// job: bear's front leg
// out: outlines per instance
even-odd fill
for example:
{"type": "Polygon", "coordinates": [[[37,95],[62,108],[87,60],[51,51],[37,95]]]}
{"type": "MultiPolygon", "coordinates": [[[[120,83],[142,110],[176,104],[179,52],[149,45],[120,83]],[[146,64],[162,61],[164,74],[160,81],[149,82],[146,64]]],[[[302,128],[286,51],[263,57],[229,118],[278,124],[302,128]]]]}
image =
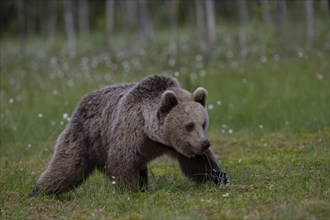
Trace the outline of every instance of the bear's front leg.
{"type": "Polygon", "coordinates": [[[130,163],[127,159],[126,161],[122,161],[121,156],[117,157],[113,157],[109,156],[108,163],[105,170],[108,177],[112,182],[114,179],[118,187],[128,188],[133,191],[138,191],[143,185],[147,184],[148,179],[147,167],[142,167],[140,170],[138,165],[135,163],[130,163]]]}
{"type": "Polygon", "coordinates": [[[139,175],[139,171],[133,172],[121,172],[111,171],[113,172],[106,171],[106,175],[108,176],[109,180],[113,182],[113,184],[115,184],[120,188],[126,188],[132,191],[138,191],[140,182],[139,175]]]}
{"type": "Polygon", "coordinates": [[[144,191],[148,189],[148,171],[147,166],[144,167],[139,170],[139,190],[144,191]]]}
{"type": "Polygon", "coordinates": [[[193,158],[188,158],[181,155],[179,156],[179,160],[180,166],[184,174],[189,177],[194,181],[198,183],[204,182],[205,180],[210,179],[218,185],[225,184],[229,183],[229,179],[226,173],[222,173],[220,170],[220,167],[217,162],[214,154],[213,152],[210,148],[205,154],[201,155],[197,155],[193,158]]]}

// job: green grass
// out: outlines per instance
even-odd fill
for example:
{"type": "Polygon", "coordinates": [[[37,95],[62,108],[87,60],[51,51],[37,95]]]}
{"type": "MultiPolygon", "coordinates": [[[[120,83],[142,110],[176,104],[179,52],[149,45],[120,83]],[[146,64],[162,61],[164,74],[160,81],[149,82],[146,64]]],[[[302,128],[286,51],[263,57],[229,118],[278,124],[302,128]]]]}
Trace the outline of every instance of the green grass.
{"type": "MultiPolygon", "coordinates": [[[[218,47],[212,57],[205,54],[194,39],[189,37],[189,31],[182,31],[176,57],[167,51],[167,34],[160,33],[150,47],[141,49],[139,42],[130,41],[128,45],[120,38],[116,39],[115,49],[109,51],[105,48],[100,34],[91,35],[93,44],[87,44],[83,38],[78,43],[78,54],[71,57],[64,48],[66,40],[60,39],[53,44],[47,44],[43,38],[28,39],[25,59],[19,56],[17,39],[1,38],[0,120],[1,124],[0,149],[0,187],[1,215],[3,219],[52,218],[79,219],[230,219],[330,219],[329,197],[330,145],[329,65],[328,39],[326,26],[315,36],[315,48],[306,50],[300,41],[294,42],[284,55],[279,55],[274,44],[274,33],[255,27],[248,40],[251,51],[246,59],[240,59],[237,43],[227,44],[224,39],[219,39],[218,47]],[[95,172],[83,185],[72,191],[57,197],[41,196],[31,199],[27,198],[41,172],[45,169],[53,151],[55,140],[66,124],[65,114],[71,114],[80,98],[86,93],[111,83],[136,81],[152,73],[159,73],[176,76],[183,86],[191,91],[202,85],[209,91],[208,108],[210,120],[208,135],[222,168],[229,173],[232,185],[219,188],[212,183],[196,186],[182,176],[177,163],[165,157],[160,158],[149,165],[150,189],[143,193],[120,192],[101,173],[95,172]]],[[[235,29],[225,26],[219,32],[234,38],[235,29]]]]}
{"type": "Polygon", "coordinates": [[[232,182],[230,186],[218,188],[211,183],[200,186],[195,186],[181,175],[177,164],[165,158],[159,159],[151,164],[150,169],[152,173],[148,192],[141,193],[119,192],[101,173],[95,173],[85,184],[73,191],[58,197],[44,196],[28,199],[27,195],[31,190],[38,175],[46,165],[48,158],[39,156],[26,157],[23,161],[13,161],[8,158],[1,158],[1,189],[2,201],[1,210],[3,218],[25,218],[29,217],[42,218],[100,218],[167,219],[202,219],[206,218],[253,219],[273,218],[277,219],[308,218],[329,219],[329,141],[329,129],[317,133],[291,135],[273,134],[254,139],[242,140],[236,137],[224,138],[217,138],[217,133],[211,133],[210,137],[215,143],[214,148],[224,168],[229,172],[232,182]]]}

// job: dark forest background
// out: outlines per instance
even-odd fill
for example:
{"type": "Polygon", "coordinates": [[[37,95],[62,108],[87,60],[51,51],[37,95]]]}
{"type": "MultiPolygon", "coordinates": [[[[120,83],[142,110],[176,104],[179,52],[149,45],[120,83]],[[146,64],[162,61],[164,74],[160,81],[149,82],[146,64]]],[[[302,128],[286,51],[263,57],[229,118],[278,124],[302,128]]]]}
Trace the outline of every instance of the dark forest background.
{"type": "MultiPolygon", "coordinates": [[[[54,43],[59,37],[66,36],[69,49],[74,54],[77,49],[77,39],[87,39],[95,33],[99,34],[97,39],[103,38],[102,44],[111,50],[111,44],[115,43],[113,38],[119,35],[137,40],[145,45],[151,43],[159,32],[170,32],[169,42],[170,50],[175,52],[178,35],[184,30],[189,29],[193,31],[190,33],[204,51],[212,51],[220,38],[226,38],[225,34],[219,33],[219,28],[224,25],[238,26],[239,28],[236,38],[241,48],[241,57],[247,56],[248,52],[246,45],[249,41],[248,36],[252,26],[266,26],[270,32],[274,32],[277,50],[283,50],[293,42],[303,41],[309,48],[316,44],[315,37],[318,33],[318,20],[328,23],[329,15],[329,0],[323,0],[204,0],[111,0],[107,1],[99,0],[7,0],[1,1],[0,14],[1,21],[0,30],[2,38],[16,36],[20,37],[21,52],[24,53],[25,42],[26,38],[41,37],[50,44],[54,43]]],[[[231,39],[225,39],[227,43],[231,39]]]]}

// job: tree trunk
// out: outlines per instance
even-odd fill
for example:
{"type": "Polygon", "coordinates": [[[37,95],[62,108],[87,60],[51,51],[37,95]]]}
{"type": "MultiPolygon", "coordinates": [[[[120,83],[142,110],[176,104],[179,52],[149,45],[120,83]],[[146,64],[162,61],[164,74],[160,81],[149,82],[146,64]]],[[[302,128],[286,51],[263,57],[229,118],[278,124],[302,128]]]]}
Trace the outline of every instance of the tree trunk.
{"type": "Polygon", "coordinates": [[[121,15],[121,25],[122,31],[124,35],[128,35],[127,34],[129,30],[128,25],[128,15],[129,13],[127,9],[127,0],[120,0],[119,3],[120,3],[121,15]]]}
{"type": "Polygon", "coordinates": [[[320,0],[320,5],[322,12],[327,14],[328,17],[329,15],[329,0],[320,0]]]}
{"type": "Polygon", "coordinates": [[[205,41],[205,32],[206,34],[205,25],[205,17],[204,4],[202,0],[195,0],[196,14],[197,30],[198,28],[199,39],[200,47],[204,50],[206,50],[205,41]]]}
{"type": "Polygon", "coordinates": [[[76,51],[76,39],[75,34],[73,17],[72,6],[72,1],[70,0],[65,0],[63,1],[64,5],[64,15],[65,27],[67,35],[69,52],[71,55],[75,55],[76,51]]]}
{"type": "Polygon", "coordinates": [[[126,15],[127,17],[128,27],[130,30],[135,29],[136,29],[137,23],[137,1],[127,0],[126,5],[127,14],[126,15]]]}
{"type": "Polygon", "coordinates": [[[48,23],[47,27],[48,31],[47,30],[48,37],[47,35],[48,42],[54,42],[56,32],[56,28],[57,12],[57,1],[48,1],[48,23]]]}
{"type": "Polygon", "coordinates": [[[176,55],[177,49],[177,25],[178,13],[178,9],[179,1],[175,0],[172,0],[168,1],[168,8],[170,15],[170,27],[171,31],[170,42],[169,50],[172,55],[176,55]]]}
{"type": "Polygon", "coordinates": [[[306,18],[306,30],[308,45],[307,43],[308,47],[312,47],[313,43],[314,31],[314,25],[313,10],[314,12],[313,4],[313,0],[305,0],[305,4],[306,18]]]}
{"type": "Polygon", "coordinates": [[[237,0],[238,8],[240,23],[239,35],[240,51],[240,57],[244,59],[247,55],[247,46],[246,48],[247,40],[246,27],[249,21],[249,17],[247,5],[247,1],[245,0],[237,0]]]}
{"type": "Polygon", "coordinates": [[[216,28],[215,19],[214,4],[214,0],[205,0],[204,2],[205,6],[206,24],[207,30],[206,34],[207,32],[208,49],[211,50],[215,47],[216,39],[216,28]]]}
{"type": "Polygon", "coordinates": [[[137,1],[127,0],[121,0],[120,2],[122,22],[122,30],[124,34],[126,34],[133,31],[136,27],[137,13],[137,1]]]}
{"type": "Polygon", "coordinates": [[[26,25],[25,24],[25,15],[24,4],[23,0],[16,0],[17,16],[17,20],[18,28],[20,43],[20,55],[23,60],[25,57],[26,52],[25,45],[25,39],[26,35],[25,30],[26,25]]]}
{"type": "Polygon", "coordinates": [[[37,8],[36,4],[39,2],[37,2],[31,1],[33,2],[29,2],[29,4],[25,4],[24,7],[25,13],[26,11],[25,19],[26,27],[26,31],[28,36],[34,36],[36,32],[36,21],[38,20],[37,17],[37,8]]]}
{"type": "Polygon", "coordinates": [[[288,44],[288,40],[287,33],[286,33],[288,28],[287,27],[287,11],[286,0],[278,0],[276,3],[276,18],[277,16],[276,22],[276,26],[278,38],[277,41],[277,49],[279,54],[284,55],[285,49],[288,44]]]}
{"type": "Polygon", "coordinates": [[[106,29],[107,41],[111,39],[111,36],[114,29],[114,6],[115,1],[113,0],[106,0],[106,29]]]}
{"type": "Polygon", "coordinates": [[[145,0],[139,0],[138,2],[139,6],[139,10],[140,26],[141,39],[143,43],[146,43],[150,41],[152,37],[153,31],[148,9],[147,6],[147,1],[145,0]]]}
{"type": "Polygon", "coordinates": [[[79,25],[80,37],[84,36],[87,37],[88,37],[89,33],[88,10],[88,1],[86,0],[79,0],[79,16],[78,14],[79,20],[79,25]]]}
{"type": "Polygon", "coordinates": [[[267,25],[271,25],[272,23],[272,19],[271,15],[270,10],[269,0],[262,0],[260,1],[261,5],[262,15],[262,19],[263,23],[267,25]]]}

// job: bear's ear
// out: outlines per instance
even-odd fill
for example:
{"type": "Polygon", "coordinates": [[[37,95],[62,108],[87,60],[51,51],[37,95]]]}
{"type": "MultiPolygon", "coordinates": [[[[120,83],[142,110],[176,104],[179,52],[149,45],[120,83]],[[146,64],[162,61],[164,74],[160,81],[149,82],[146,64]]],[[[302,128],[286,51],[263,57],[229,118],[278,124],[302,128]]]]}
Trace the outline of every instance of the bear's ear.
{"type": "Polygon", "coordinates": [[[163,92],[161,99],[161,106],[160,111],[163,113],[167,113],[174,107],[178,104],[178,100],[176,94],[172,91],[168,91],[170,90],[163,92]]]}
{"type": "Polygon", "coordinates": [[[195,101],[199,103],[203,106],[205,107],[206,103],[207,95],[208,94],[207,90],[203,89],[205,88],[200,87],[196,89],[193,94],[194,98],[194,102],[195,101]]]}

